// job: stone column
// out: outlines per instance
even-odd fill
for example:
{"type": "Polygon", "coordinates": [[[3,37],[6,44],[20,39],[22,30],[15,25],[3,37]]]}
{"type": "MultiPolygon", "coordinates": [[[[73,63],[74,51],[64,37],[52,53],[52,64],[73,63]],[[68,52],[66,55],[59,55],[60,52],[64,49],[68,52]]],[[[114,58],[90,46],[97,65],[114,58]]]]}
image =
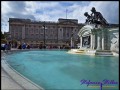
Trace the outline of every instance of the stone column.
{"type": "Polygon", "coordinates": [[[93,47],[93,35],[91,34],[90,36],[91,40],[90,39],[90,44],[91,48],[90,46],[91,50],[93,47]]]}
{"type": "Polygon", "coordinates": [[[97,35],[97,50],[98,50],[102,49],[100,47],[100,35],[98,34],[100,34],[98,30],[97,35]]]}
{"type": "Polygon", "coordinates": [[[72,36],[71,38],[71,49],[73,47],[72,36]]]}
{"type": "Polygon", "coordinates": [[[80,46],[82,49],[82,35],[80,38],[80,46]]]}
{"type": "Polygon", "coordinates": [[[104,50],[104,32],[102,30],[102,50],[104,50]]]}
{"type": "Polygon", "coordinates": [[[93,37],[92,41],[93,39],[92,44],[93,42],[92,49],[96,48],[95,47],[95,35],[93,33],[93,37]]]}

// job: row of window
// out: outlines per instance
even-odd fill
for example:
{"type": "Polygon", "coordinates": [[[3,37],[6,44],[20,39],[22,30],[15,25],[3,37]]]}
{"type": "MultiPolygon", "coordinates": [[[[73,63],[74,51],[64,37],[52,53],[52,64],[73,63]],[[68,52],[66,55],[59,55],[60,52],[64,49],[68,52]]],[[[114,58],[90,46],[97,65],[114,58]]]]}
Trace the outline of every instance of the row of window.
{"type": "MultiPolygon", "coordinates": [[[[10,28],[13,29],[18,29],[23,27],[25,25],[10,25],[10,28]]],[[[33,27],[34,28],[45,28],[43,26],[33,25],[26,25],[25,28],[33,27]]],[[[73,30],[73,28],[75,29],[79,29],[76,27],[62,27],[65,31],[65,29],[73,30]]],[[[61,27],[54,26],[45,26],[46,28],[50,29],[54,28],[53,29],[57,28],[56,29],[61,27]]]]}
{"type": "MultiPolygon", "coordinates": [[[[39,28],[37,27],[41,28],[45,28],[43,26],[33,25],[26,25],[26,27],[32,27],[37,28],[35,27],[39,28]]],[[[58,28],[55,26],[44,26],[47,28],[58,28]]]]}
{"type": "MultiPolygon", "coordinates": [[[[43,43],[43,41],[27,41],[26,39],[26,42],[36,43],[34,42],[39,43],[43,43]]],[[[46,41],[46,43],[57,43],[57,41],[46,41]]]]}
{"type": "MultiPolygon", "coordinates": [[[[39,33],[39,30],[38,29],[34,30],[33,29],[31,30],[26,29],[26,33],[39,33]]],[[[54,30],[46,30],[45,29],[45,33],[48,33],[51,34],[49,33],[54,34],[58,33],[54,30]]],[[[43,33],[44,31],[44,30],[40,30],[40,33],[43,33]]]]}

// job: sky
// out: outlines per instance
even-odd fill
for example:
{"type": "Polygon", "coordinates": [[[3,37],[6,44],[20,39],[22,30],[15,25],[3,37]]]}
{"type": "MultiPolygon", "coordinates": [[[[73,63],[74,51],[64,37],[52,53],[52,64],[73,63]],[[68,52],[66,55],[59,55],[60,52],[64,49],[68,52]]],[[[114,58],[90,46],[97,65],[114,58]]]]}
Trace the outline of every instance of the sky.
{"type": "Polygon", "coordinates": [[[53,21],[57,22],[59,18],[63,18],[66,19],[66,9],[67,11],[67,19],[78,19],[79,24],[80,23],[84,23],[86,18],[84,15],[85,12],[89,12],[87,13],[91,14],[91,11],[90,11],[92,7],[95,7],[97,11],[102,13],[103,17],[109,22],[107,23],[119,24],[119,2],[117,1],[2,1],[1,4],[1,28],[2,32],[8,32],[9,30],[9,22],[8,24],[9,18],[20,18],[29,19],[37,21],[53,21]]]}

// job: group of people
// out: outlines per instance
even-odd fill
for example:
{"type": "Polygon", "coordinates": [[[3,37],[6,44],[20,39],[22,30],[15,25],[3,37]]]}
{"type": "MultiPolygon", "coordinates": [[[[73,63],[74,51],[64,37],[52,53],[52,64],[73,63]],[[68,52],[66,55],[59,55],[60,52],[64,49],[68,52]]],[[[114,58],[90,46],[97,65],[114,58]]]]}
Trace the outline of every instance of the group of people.
{"type": "Polygon", "coordinates": [[[37,48],[42,49],[69,49],[71,47],[63,45],[61,46],[57,46],[53,45],[55,46],[51,45],[44,45],[46,46],[39,45],[39,47],[37,48]]]}
{"type": "Polygon", "coordinates": [[[84,16],[88,17],[87,18],[85,23],[90,24],[97,24],[108,25],[108,23],[99,11],[98,13],[94,7],[92,7],[91,12],[92,12],[90,16],[87,11],[86,13],[85,11],[84,16]]]}
{"type": "Polygon", "coordinates": [[[32,45],[31,45],[24,43],[17,45],[14,47],[13,46],[11,43],[7,43],[5,44],[1,44],[1,50],[11,50],[11,48],[22,49],[28,49],[33,48],[46,49],[69,49],[70,47],[64,45],[60,46],[46,45],[45,46],[41,44],[35,47],[32,45]]]}
{"type": "Polygon", "coordinates": [[[11,43],[9,42],[10,43],[2,44],[1,45],[1,50],[6,51],[4,50],[8,51],[6,50],[11,50],[11,43]]]}
{"type": "MultiPolygon", "coordinates": [[[[1,50],[5,51],[10,50],[11,50],[12,46],[11,43],[7,43],[5,44],[1,44],[1,50]]],[[[30,49],[30,45],[23,43],[25,44],[21,44],[18,46],[15,47],[18,49],[30,49]]]]}
{"type": "Polygon", "coordinates": [[[18,47],[18,49],[30,49],[30,45],[28,44],[22,43],[24,44],[20,44],[18,47]]]}

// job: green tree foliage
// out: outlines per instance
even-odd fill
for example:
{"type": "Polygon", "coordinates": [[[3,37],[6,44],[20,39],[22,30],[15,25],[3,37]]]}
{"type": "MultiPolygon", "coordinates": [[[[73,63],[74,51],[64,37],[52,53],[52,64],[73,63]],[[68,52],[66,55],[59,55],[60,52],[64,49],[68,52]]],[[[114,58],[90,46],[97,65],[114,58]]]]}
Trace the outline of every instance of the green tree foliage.
{"type": "Polygon", "coordinates": [[[5,37],[3,33],[2,32],[1,30],[1,39],[5,39],[5,37]]]}
{"type": "Polygon", "coordinates": [[[7,42],[7,40],[5,39],[1,39],[1,43],[4,44],[8,43],[7,42]]]}

